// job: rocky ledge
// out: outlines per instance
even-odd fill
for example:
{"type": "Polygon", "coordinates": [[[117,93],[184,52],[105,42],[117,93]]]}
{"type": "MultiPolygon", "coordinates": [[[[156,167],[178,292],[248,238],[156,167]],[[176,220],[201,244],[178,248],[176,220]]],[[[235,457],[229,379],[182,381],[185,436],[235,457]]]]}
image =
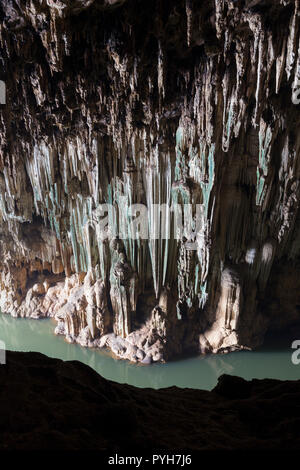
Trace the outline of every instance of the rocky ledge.
{"type": "Polygon", "coordinates": [[[172,387],[159,390],[137,388],[105,380],[89,367],[77,361],[65,362],[36,353],[7,352],[7,364],[0,366],[0,450],[93,450],[110,452],[135,449],[134,455],[155,449],[173,450],[180,449],[189,452],[200,450],[279,450],[300,449],[299,423],[300,419],[300,381],[254,380],[249,382],[237,377],[225,375],[220,378],[218,384],[212,392],[172,387]]]}

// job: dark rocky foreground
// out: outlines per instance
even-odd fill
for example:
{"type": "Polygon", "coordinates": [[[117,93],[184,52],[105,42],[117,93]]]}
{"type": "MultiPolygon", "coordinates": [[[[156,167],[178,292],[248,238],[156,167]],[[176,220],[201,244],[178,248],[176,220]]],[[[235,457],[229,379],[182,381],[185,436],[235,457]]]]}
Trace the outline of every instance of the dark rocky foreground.
{"type": "Polygon", "coordinates": [[[77,361],[65,362],[36,353],[7,352],[7,365],[0,366],[0,450],[93,450],[111,452],[124,452],[134,448],[136,454],[159,448],[167,452],[180,449],[185,452],[204,450],[298,450],[300,443],[299,429],[300,419],[300,381],[256,380],[249,382],[234,376],[222,376],[216,388],[211,392],[173,387],[157,391],[150,389],[140,389],[107,381],[90,368],[77,361]]]}

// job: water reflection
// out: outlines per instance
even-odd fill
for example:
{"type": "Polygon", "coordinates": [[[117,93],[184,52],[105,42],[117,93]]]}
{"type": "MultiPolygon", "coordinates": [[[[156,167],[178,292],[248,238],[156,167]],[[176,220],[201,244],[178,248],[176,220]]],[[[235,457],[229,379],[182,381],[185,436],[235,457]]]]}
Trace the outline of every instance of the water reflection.
{"type": "Polygon", "coordinates": [[[52,357],[56,357],[65,360],[78,360],[90,366],[104,377],[122,383],[128,383],[140,387],[162,388],[175,385],[181,387],[197,388],[210,390],[216,385],[218,377],[224,373],[241,376],[247,379],[268,377],[283,379],[300,379],[300,366],[293,365],[291,361],[291,350],[286,347],[278,350],[269,348],[255,352],[244,352],[234,353],[222,356],[203,356],[162,364],[154,364],[150,366],[133,365],[128,362],[114,359],[107,354],[97,350],[86,349],[76,345],[66,343],[62,337],[58,337],[53,334],[55,324],[50,320],[16,319],[6,315],[0,314],[0,339],[6,343],[6,348],[10,350],[27,351],[37,351],[52,357]]]}

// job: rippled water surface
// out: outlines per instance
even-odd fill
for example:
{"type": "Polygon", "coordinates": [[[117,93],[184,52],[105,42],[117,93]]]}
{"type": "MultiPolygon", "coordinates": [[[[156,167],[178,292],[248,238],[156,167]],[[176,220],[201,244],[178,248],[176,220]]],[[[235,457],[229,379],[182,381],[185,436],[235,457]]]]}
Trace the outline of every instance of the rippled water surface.
{"type": "Polygon", "coordinates": [[[251,352],[238,352],[225,355],[212,355],[185,359],[164,364],[155,364],[148,366],[135,365],[128,362],[114,359],[102,351],[83,348],[77,345],[67,343],[64,338],[53,334],[55,323],[50,319],[42,320],[16,319],[0,313],[0,340],[5,342],[7,350],[22,351],[33,351],[40,352],[49,356],[66,360],[78,360],[90,366],[105,378],[122,383],[126,383],[140,387],[146,387],[159,388],[172,386],[196,388],[210,390],[216,385],[218,377],[224,373],[241,376],[247,379],[256,378],[300,379],[300,365],[293,365],[291,358],[292,351],[287,344],[277,348],[271,347],[265,347],[259,351],[251,352]]]}

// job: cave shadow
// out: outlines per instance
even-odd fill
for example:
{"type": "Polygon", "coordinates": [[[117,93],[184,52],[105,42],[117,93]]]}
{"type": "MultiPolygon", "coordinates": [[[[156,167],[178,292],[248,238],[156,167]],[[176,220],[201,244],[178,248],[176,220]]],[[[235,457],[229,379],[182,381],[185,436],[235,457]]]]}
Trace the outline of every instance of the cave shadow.
{"type": "Polygon", "coordinates": [[[276,330],[269,330],[265,335],[264,341],[262,345],[254,350],[264,352],[285,351],[291,348],[293,341],[298,340],[300,341],[300,322],[292,325],[280,331],[276,330]]]}

